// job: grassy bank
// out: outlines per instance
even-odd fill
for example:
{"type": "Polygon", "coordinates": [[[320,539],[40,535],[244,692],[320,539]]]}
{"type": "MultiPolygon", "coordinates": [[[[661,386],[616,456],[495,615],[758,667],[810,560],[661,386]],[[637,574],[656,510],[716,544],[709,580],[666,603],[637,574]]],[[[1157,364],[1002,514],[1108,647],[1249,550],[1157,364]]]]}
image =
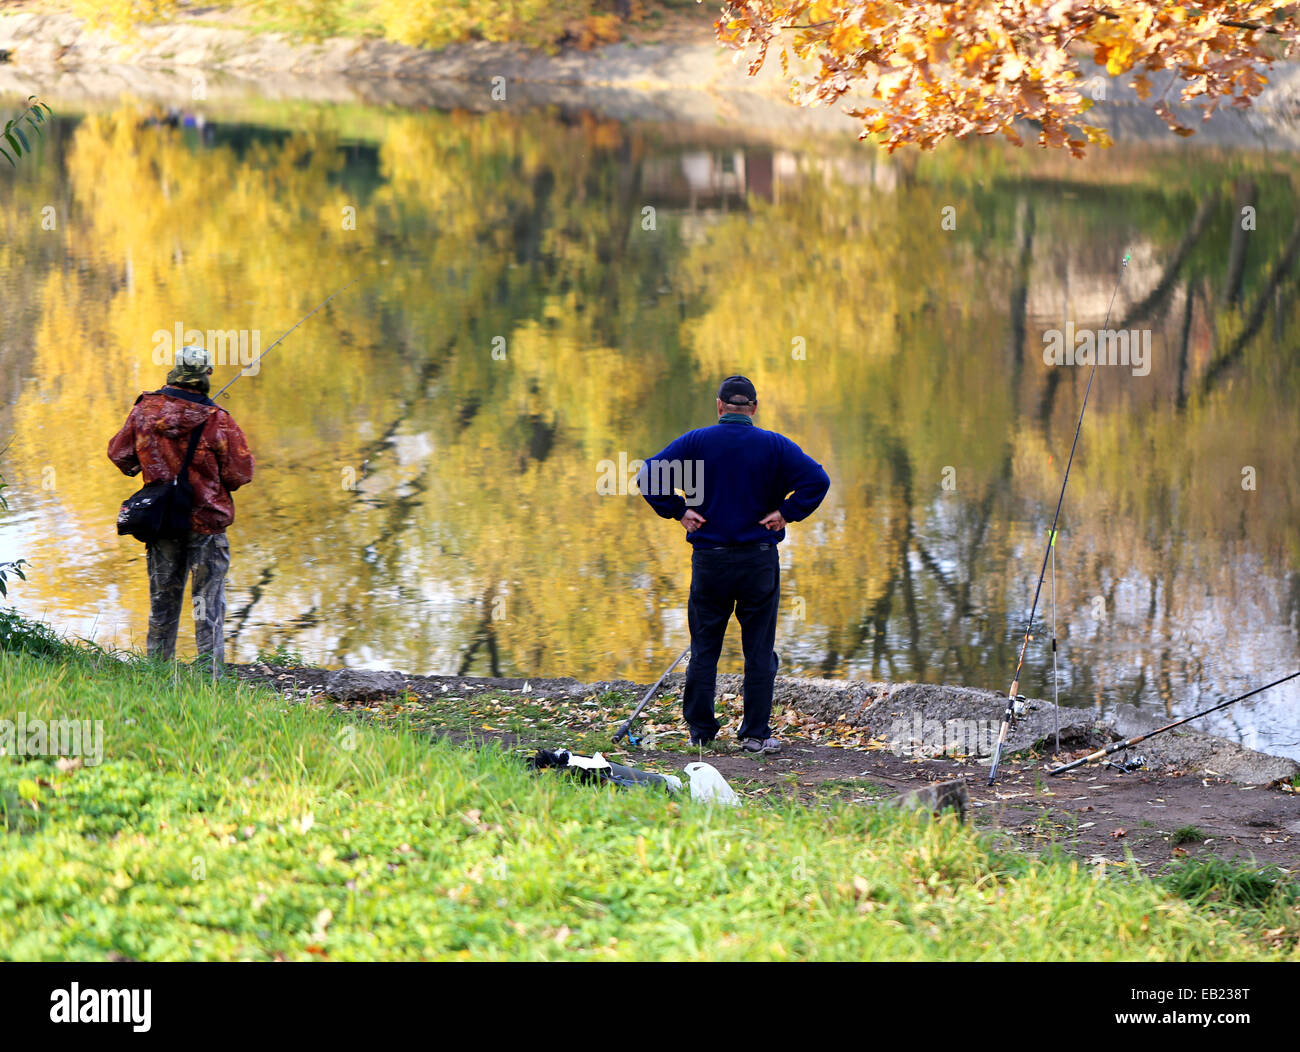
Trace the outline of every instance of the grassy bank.
{"type": "Polygon", "coordinates": [[[752,801],[733,812],[655,793],[595,789],[528,772],[518,759],[494,749],[460,749],[399,722],[371,725],[278,698],[266,690],[58,646],[39,654],[0,648],[0,718],[103,720],[104,762],[89,767],[47,756],[0,760],[4,826],[0,865],[0,956],[21,959],[408,959],[417,958],[612,959],[1265,959],[1296,956],[1296,914],[1270,882],[1231,872],[1180,874],[1181,885],[1113,874],[1099,879],[1073,861],[996,853],[969,828],[842,804],[817,809],[752,801]]]}

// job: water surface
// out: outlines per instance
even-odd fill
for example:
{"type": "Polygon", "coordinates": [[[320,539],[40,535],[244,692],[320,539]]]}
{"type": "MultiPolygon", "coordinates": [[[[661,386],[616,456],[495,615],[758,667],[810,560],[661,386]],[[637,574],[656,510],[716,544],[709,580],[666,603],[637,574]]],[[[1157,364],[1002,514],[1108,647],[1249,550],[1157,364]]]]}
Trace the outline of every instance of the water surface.
{"type": "MultiPolygon", "coordinates": [[[[142,546],[114,534],[115,507],[137,484],[114,471],[103,450],[139,392],[162,384],[158,332],[255,330],[263,348],[340,284],[358,282],[301,328],[225,398],[259,458],[255,484],[237,494],[227,629],[235,661],[286,648],[315,663],[447,673],[652,678],[684,647],[689,554],[679,526],[656,518],[636,495],[598,493],[603,462],[648,456],[681,431],[710,422],[718,379],[740,370],[758,384],[761,425],[784,431],[827,467],[833,484],[825,505],[783,545],[784,598],[778,645],[789,669],[804,675],[955,682],[1004,690],[1010,681],[1088,371],[1043,362],[1046,331],[1101,326],[1125,252],[1133,255],[1115,299],[1112,327],[1150,333],[1149,362],[1098,368],[1061,519],[1054,567],[1061,700],[1104,710],[1120,701],[1179,715],[1300,668],[1296,453],[1300,431],[1295,258],[1300,239],[1293,154],[1196,145],[1122,145],[1082,162],[982,143],[892,158],[850,141],[771,146],[727,127],[690,131],[549,110],[526,114],[375,110],[360,121],[296,107],[292,116],[209,114],[204,128],[169,127],[125,106],[61,118],[38,158],[3,177],[4,330],[0,338],[1,433],[12,511],[0,521],[0,557],[30,560],[14,602],[71,634],[142,648],[148,612],[142,546]]],[[[1300,758],[1300,691],[1293,684],[1211,718],[1205,728],[1300,758]]],[[[1026,693],[1052,696],[1052,656],[1040,626],[1027,658],[1026,693]]],[[[729,641],[723,669],[739,669],[739,640],[729,641]]],[[[1050,576],[1038,612],[1051,622],[1050,576]]]]}

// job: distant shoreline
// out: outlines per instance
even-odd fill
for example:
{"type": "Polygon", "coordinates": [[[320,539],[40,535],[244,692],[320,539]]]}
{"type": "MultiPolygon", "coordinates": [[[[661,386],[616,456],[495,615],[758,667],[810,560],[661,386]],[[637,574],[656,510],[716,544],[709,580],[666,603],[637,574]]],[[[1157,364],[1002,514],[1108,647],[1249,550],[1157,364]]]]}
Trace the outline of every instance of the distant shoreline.
{"type": "MultiPolygon", "coordinates": [[[[692,34],[548,54],[519,44],[475,42],[428,50],[376,39],[334,38],[319,42],[184,19],[140,29],[129,43],[68,13],[9,9],[0,15],[0,93],[22,98],[35,93],[52,104],[81,108],[116,104],[125,97],[183,110],[197,105],[259,101],[520,112],[542,106],[591,111],[611,119],[712,127],[759,138],[830,137],[852,145],[862,125],[836,107],[799,107],[789,100],[789,84],[773,59],[753,78],[732,52],[692,34]]],[[[1091,114],[1116,140],[1175,148],[1204,146],[1291,151],[1300,149],[1300,63],[1288,63],[1270,71],[1270,85],[1250,109],[1222,111],[1188,140],[1176,139],[1122,77],[1107,80],[1106,97],[1091,114]]]]}
{"type": "Polygon", "coordinates": [[[0,49],[10,53],[6,64],[25,71],[87,70],[128,65],[146,69],[192,69],[230,72],[483,81],[490,85],[494,77],[520,83],[617,87],[643,90],[688,89],[755,90],[785,96],[784,80],[776,68],[766,68],[756,77],[747,76],[744,63],[734,63],[732,53],[708,41],[672,40],[609,44],[585,50],[563,49],[553,54],[515,43],[470,42],[432,50],[371,38],[336,37],[314,42],[278,32],[259,32],[235,26],[223,27],[188,18],[138,29],[127,41],[107,30],[89,28],[84,20],[69,13],[21,11],[0,14],[0,49]]]}
{"type": "Polygon", "coordinates": [[[680,40],[606,45],[586,51],[572,49],[550,54],[517,44],[480,42],[453,45],[434,51],[373,39],[334,38],[316,44],[280,34],[181,22],[142,28],[130,44],[67,13],[0,13],[0,51],[8,52],[8,61],[0,64],[0,92],[22,97],[35,92],[55,106],[113,104],[125,96],[186,110],[200,104],[252,99],[516,112],[542,106],[592,110],[615,119],[740,127],[776,134],[833,134],[852,143],[861,124],[836,109],[796,107],[775,61],[753,78],[720,46],[680,40]]]}

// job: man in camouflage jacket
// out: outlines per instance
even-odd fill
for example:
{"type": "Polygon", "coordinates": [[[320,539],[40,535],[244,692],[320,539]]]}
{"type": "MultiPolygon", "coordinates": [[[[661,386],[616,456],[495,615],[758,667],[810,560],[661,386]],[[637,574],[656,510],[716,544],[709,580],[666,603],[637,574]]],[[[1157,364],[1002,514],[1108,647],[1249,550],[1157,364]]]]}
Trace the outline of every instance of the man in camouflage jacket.
{"type": "Polygon", "coordinates": [[[201,437],[187,474],[194,493],[189,537],[157,540],[146,546],[150,593],[150,610],[147,645],[150,658],[173,659],[186,577],[192,575],[192,598],[198,654],[217,675],[224,663],[225,582],[230,556],[225,531],[235,518],[232,491],[252,481],[255,464],[244,435],[229,414],[207,397],[212,370],[211,355],[201,347],[185,347],[179,353],[163,389],[140,395],[121,430],[109,441],[108,458],[128,477],[142,472],[145,484],[174,479],[184,458],[192,428],[202,427],[201,437]]]}

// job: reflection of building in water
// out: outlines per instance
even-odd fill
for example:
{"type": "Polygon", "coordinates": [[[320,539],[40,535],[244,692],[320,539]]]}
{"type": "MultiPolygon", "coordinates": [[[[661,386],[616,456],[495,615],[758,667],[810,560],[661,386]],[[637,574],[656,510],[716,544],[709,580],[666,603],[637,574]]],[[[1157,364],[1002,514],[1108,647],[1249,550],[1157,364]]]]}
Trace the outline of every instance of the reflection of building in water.
{"type": "Polygon", "coordinates": [[[680,154],[679,165],[689,202],[689,209],[693,212],[712,203],[726,212],[732,199],[743,198],[746,192],[746,158],[741,150],[698,150],[680,154]]]}
{"type": "Polygon", "coordinates": [[[897,165],[878,151],[863,151],[857,156],[818,157],[767,147],[692,148],[680,152],[649,157],[644,163],[642,187],[648,201],[658,210],[683,217],[686,237],[727,213],[746,210],[748,197],[779,203],[783,194],[815,178],[827,183],[839,181],[854,185],[869,185],[885,192],[892,192],[898,183],[897,165]]]}
{"type": "Polygon", "coordinates": [[[1045,326],[1062,324],[1071,318],[1079,325],[1090,323],[1100,324],[1111,305],[1112,293],[1116,296],[1112,310],[1114,318],[1127,314],[1126,308],[1146,298],[1161,280],[1168,261],[1150,241],[1143,240],[1124,245],[1119,243],[1106,245],[1104,254],[1094,249],[1085,255],[1068,243],[1035,252],[1026,289],[1026,309],[1029,320],[1045,326]],[[1127,247],[1132,258],[1123,273],[1119,292],[1115,292],[1116,281],[1121,275],[1120,262],[1127,247]]]}

